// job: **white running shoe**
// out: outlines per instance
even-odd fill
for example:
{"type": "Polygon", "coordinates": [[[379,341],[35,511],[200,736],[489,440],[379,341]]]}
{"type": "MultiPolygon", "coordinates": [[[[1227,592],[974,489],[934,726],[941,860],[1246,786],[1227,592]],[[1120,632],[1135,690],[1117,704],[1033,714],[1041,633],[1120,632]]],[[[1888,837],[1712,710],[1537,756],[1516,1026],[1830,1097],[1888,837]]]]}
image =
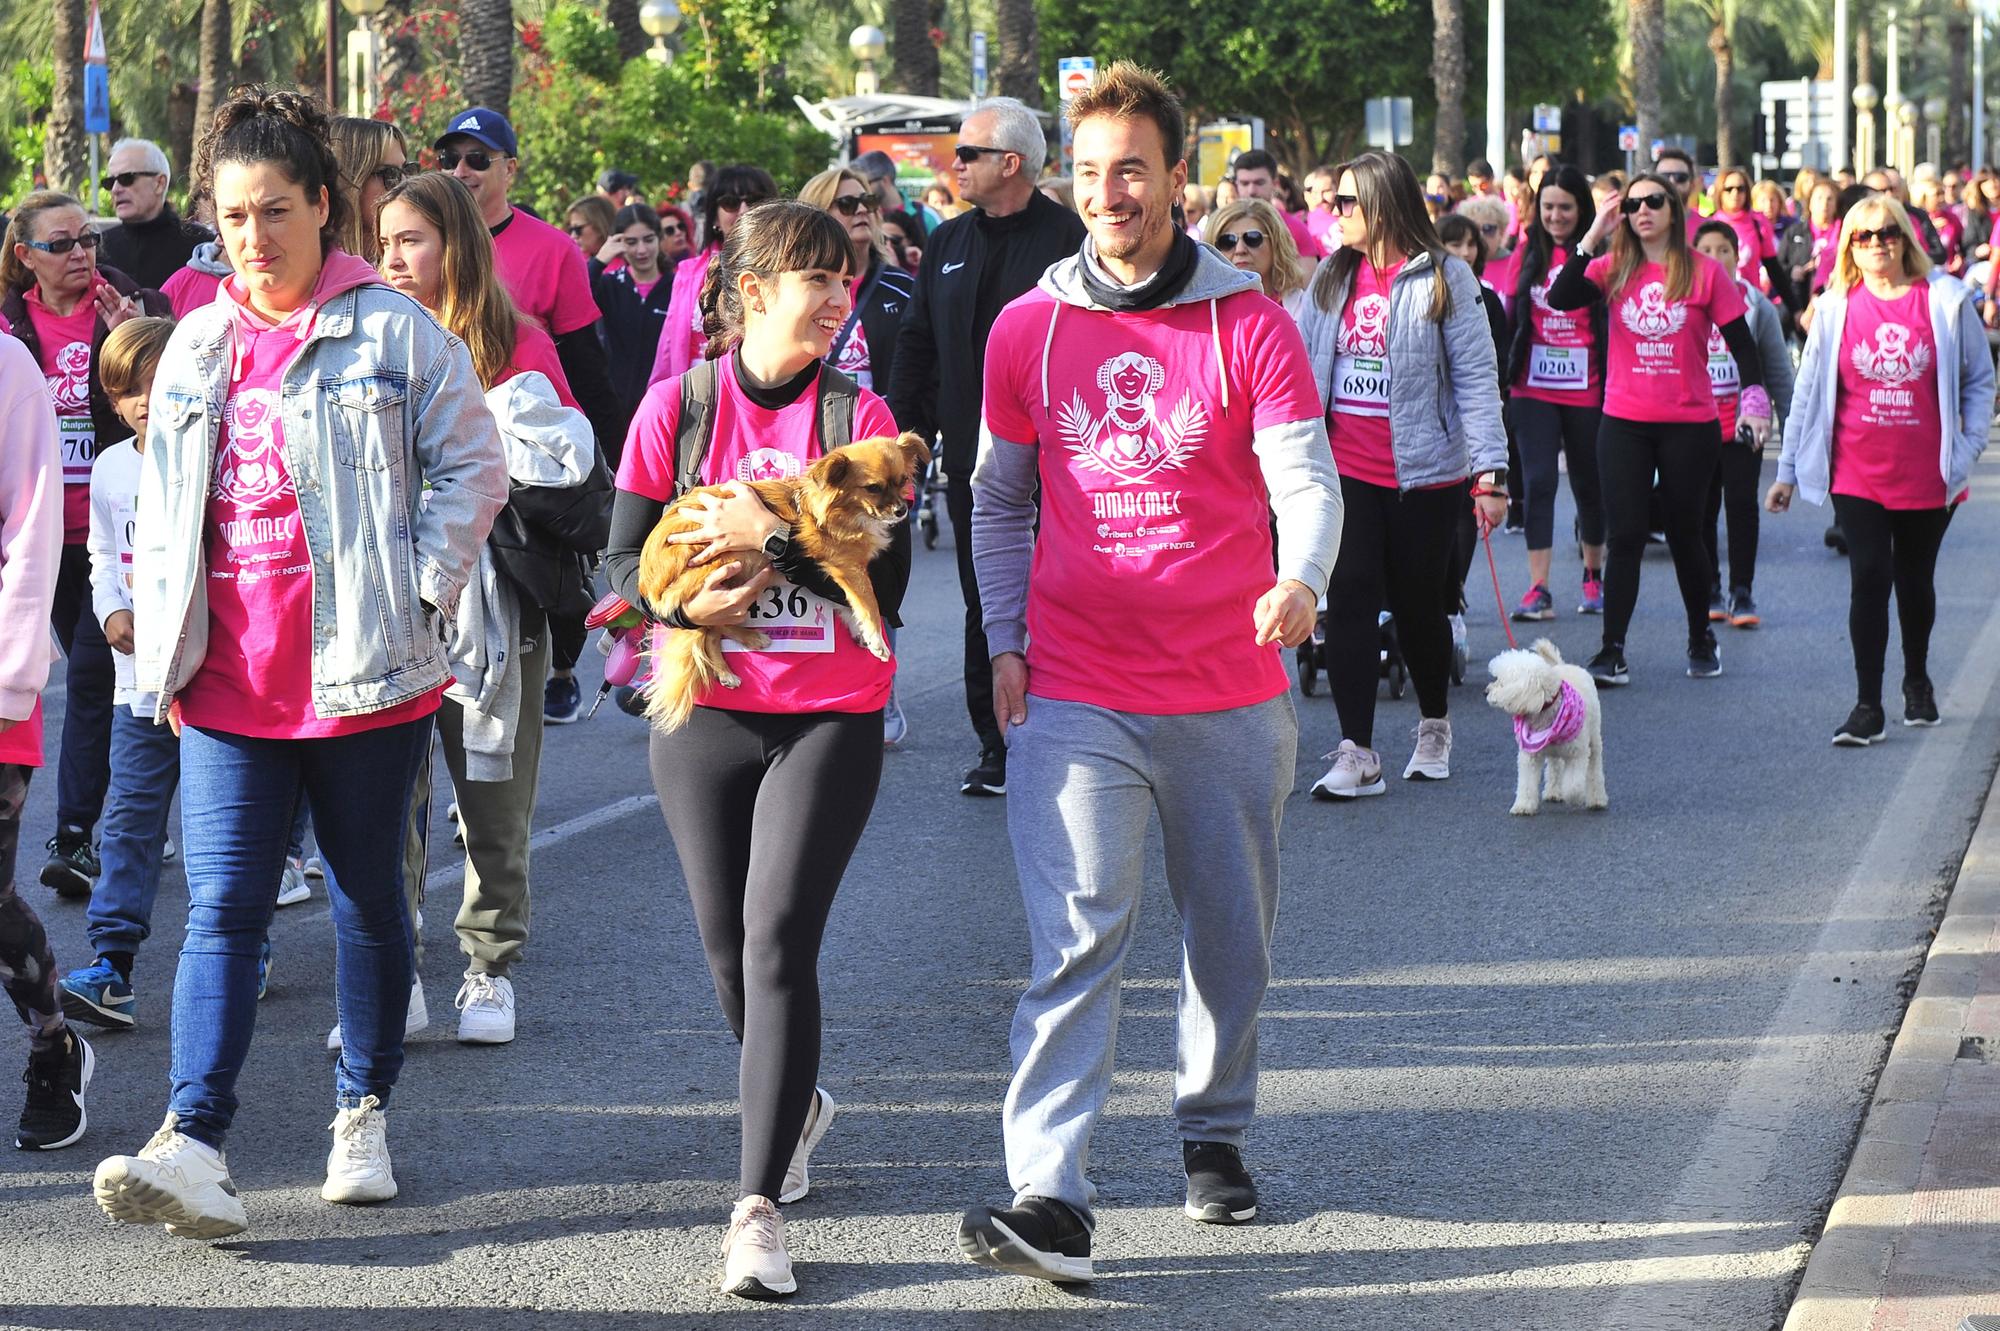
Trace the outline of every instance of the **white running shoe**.
{"type": "Polygon", "coordinates": [[[276,901],[277,906],[284,907],[308,900],[311,894],[306,878],[303,860],[288,857],[281,879],[280,889],[276,901]]]}
{"type": "Polygon", "coordinates": [[[824,1089],[816,1087],[813,1106],[786,1173],[782,1190],[777,1199],[780,1203],[792,1203],[804,1199],[810,1191],[809,1160],[811,1153],[824,1137],[837,1110],[836,1104],[824,1089]]]}
{"type": "Polygon", "coordinates": [[[453,843],[455,847],[461,848],[465,846],[464,830],[458,803],[454,801],[449,804],[446,816],[453,829],[453,843]]]}
{"type": "Polygon", "coordinates": [[[113,1156],[102,1161],[95,1172],[93,1190],[99,1205],[112,1219],[127,1223],[162,1224],[177,1238],[214,1239],[244,1231],[248,1220],[222,1153],[180,1132],[172,1112],[137,1156],[113,1156]]]}
{"type": "Polygon", "coordinates": [[[386,1141],[386,1116],[377,1097],[370,1094],[354,1107],[339,1109],[330,1127],[334,1135],[321,1196],[328,1202],[344,1204],[372,1203],[393,1199],[398,1191],[386,1141]]]}
{"type": "Polygon", "coordinates": [[[1403,774],[1405,780],[1444,780],[1450,776],[1449,764],[1452,740],[1450,720],[1443,718],[1425,718],[1420,720],[1417,730],[1415,748],[1403,774]]]}
{"type": "Polygon", "coordinates": [[[455,1005],[460,1013],[457,1038],[461,1043],[496,1044],[511,1043],[515,1037],[515,995],[508,977],[474,973],[467,975],[455,999],[455,1005]]]}
{"type": "Polygon", "coordinates": [[[770,1299],[795,1293],[797,1285],[784,1241],[784,1221],[770,1200],[759,1195],[741,1199],[733,1210],[723,1245],[723,1268],[720,1285],[721,1292],[756,1299],[770,1299]]]}
{"type": "Polygon", "coordinates": [[[169,835],[164,838],[161,853],[161,863],[172,863],[178,860],[180,852],[173,838],[169,835]]]}
{"type": "Polygon", "coordinates": [[[305,875],[309,878],[324,879],[325,873],[323,861],[319,855],[315,854],[305,859],[303,868],[305,875]]]}
{"type": "Polygon", "coordinates": [[[1311,788],[1312,797],[1322,799],[1346,799],[1382,795],[1385,791],[1380,756],[1376,751],[1359,747],[1350,740],[1343,740],[1337,749],[1326,757],[1332,758],[1332,766],[1311,788]]]}
{"type": "MultiPolygon", "coordinates": [[[[409,1004],[406,1015],[405,1039],[426,1029],[429,1023],[423,988],[420,978],[413,981],[409,1004]]],[[[331,1052],[338,1052],[343,1046],[342,1028],[337,1021],[329,1031],[327,1038],[327,1049],[331,1052]]]]}

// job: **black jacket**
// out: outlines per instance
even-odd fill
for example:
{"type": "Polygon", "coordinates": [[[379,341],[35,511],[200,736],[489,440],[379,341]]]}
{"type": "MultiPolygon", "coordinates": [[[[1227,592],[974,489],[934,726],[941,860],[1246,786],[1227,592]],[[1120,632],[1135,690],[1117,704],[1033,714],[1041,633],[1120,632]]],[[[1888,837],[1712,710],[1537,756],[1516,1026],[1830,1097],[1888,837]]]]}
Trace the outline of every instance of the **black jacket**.
{"type": "MultiPolygon", "coordinates": [[[[101,385],[99,371],[103,344],[109,330],[101,315],[94,322],[91,353],[90,382],[91,412],[98,449],[130,436],[130,429],[117,414],[101,385]]],[[[141,314],[172,318],[171,305],[167,298],[156,290],[143,288],[118,269],[100,264],[98,274],[122,295],[136,298],[141,314]]],[[[24,343],[40,365],[42,352],[34,324],[27,308],[24,289],[8,292],[0,302],[0,317],[4,317],[16,337],[24,343]]]]}
{"type": "Polygon", "coordinates": [[[860,289],[864,299],[859,312],[861,328],[868,349],[870,384],[878,394],[884,393],[892,383],[904,318],[911,305],[918,279],[903,269],[883,262],[879,257],[873,261],[860,289]]]}
{"type": "Polygon", "coordinates": [[[128,275],[142,288],[159,289],[169,277],[186,265],[196,246],[215,237],[205,227],[182,220],[169,204],[152,221],[138,224],[120,224],[104,230],[100,253],[102,266],[115,268],[128,275]]]}
{"type": "Polygon", "coordinates": [[[989,330],[1003,307],[1032,288],[1049,266],[1080,251],[1085,235],[1084,223],[1075,213],[1035,191],[1023,212],[996,219],[978,209],[945,222],[928,239],[912,300],[898,336],[887,401],[899,426],[928,438],[941,435],[943,465],[955,480],[968,480],[976,454],[981,417],[983,365],[989,330]]]}
{"type": "Polygon", "coordinates": [[[671,268],[663,269],[660,277],[643,297],[627,267],[610,270],[593,256],[588,263],[593,295],[601,313],[611,386],[628,421],[645,393],[672,294],[673,278],[671,268]]]}

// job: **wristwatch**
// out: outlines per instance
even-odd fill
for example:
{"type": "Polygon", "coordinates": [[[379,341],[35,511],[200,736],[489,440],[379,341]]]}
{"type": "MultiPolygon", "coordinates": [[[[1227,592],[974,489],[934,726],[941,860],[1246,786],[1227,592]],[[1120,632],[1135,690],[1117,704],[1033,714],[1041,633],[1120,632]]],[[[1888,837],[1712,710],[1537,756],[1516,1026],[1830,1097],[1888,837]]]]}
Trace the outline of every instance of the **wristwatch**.
{"type": "Polygon", "coordinates": [[[766,538],[761,547],[763,554],[774,563],[780,561],[788,554],[794,532],[791,526],[785,525],[780,527],[766,538]]]}

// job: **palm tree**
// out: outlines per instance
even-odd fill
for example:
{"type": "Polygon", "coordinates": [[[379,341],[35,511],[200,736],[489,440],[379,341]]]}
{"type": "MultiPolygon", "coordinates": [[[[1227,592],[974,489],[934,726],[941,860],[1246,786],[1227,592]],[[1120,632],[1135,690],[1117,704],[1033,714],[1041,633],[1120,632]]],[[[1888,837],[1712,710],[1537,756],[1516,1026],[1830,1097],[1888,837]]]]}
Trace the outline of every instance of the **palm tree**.
{"type": "Polygon", "coordinates": [[[940,76],[938,52],[930,37],[931,30],[942,23],[942,0],[891,0],[890,52],[892,59],[891,83],[898,91],[925,96],[938,96],[940,76]]]}
{"type": "Polygon", "coordinates": [[[195,134],[198,139],[211,121],[215,107],[223,100],[233,77],[234,61],[230,0],[203,0],[199,42],[199,65],[195,119],[195,134]]]}
{"type": "Polygon", "coordinates": [[[1456,179],[1462,169],[1466,127],[1464,102],[1466,77],[1466,63],[1463,0],[1433,0],[1434,46],[1432,69],[1436,99],[1436,112],[1432,170],[1456,179]]]}
{"type": "Polygon", "coordinates": [[[1664,47],[1664,0],[1627,0],[1633,95],[1642,153],[1661,132],[1661,72],[1664,47]]]}
{"type": "Polygon", "coordinates": [[[464,0],[459,9],[460,80],[463,98],[468,104],[488,107],[507,116],[511,97],[515,33],[511,0],[464,0]]]}
{"type": "Polygon", "coordinates": [[[1716,163],[1718,167],[1736,166],[1734,143],[1734,38],[1739,0],[1696,0],[1697,7],[1710,24],[1707,46],[1714,62],[1715,83],[1714,96],[1716,163]]]}
{"type": "Polygon", "coordinates": [[[997,0],[997,32],[999,59],[995,83],[998,95],[1015,97],[1031,106],[1040,107],[1043,97],[1038,38],[1038,24],[1034,0],[997,0]]]}
{"type": "Polygon", "coordinates": [[[616,33],[620,58],[628,61],[643,54],[651,43],[639,22],[638,15],[640,0],[606,0],[606,18],[616,33]]]}
{"type": "Polygon", "coordinates": [[[83,127],[83,50],[86,33],[87,13],[84,0],[54,0],[54,72],[53,105],[47,122],[44,155],[44,172],[50,188],[75,189],[87,173],[86,136],[83,127]]]}

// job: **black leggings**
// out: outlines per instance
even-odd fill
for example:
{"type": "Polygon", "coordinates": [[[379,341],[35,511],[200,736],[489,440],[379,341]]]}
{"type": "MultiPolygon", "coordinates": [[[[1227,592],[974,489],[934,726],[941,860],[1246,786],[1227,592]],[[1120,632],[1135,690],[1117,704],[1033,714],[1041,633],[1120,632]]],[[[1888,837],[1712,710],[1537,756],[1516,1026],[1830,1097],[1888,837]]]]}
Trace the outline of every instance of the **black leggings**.
{"type": "Polygon", "coordinates": [[[1710,485],[1703,530],[1713,588],[1721,585],[1720,550],[1717,521],[1726,503],[1728,519],[1729,590],[1749,590],[1753,587],[1759,539],[1762,451],[1754,446],[1730,440],[1723,445],[1718,465],[1710,485]]]}
{"type": "Polygon", "coordinates": [[[1638,422],[1607,415],[1603,417],[1598,444],[1598,461],[1608,530],[1603,645],[1623,647],[1638,595],[1641,563],[1650,528],[1649,514],[1657,475],[1664,528],[1686,612],[1690,645],[1707,635],[1710,574],[1701,528],[1710,481],[1715,471],[1721,444],[1719,422],[1638,422]]]}
{"type": "Polygon", "coordinates": [[[1448,561],[1443,606],[1447,615],[1462,613],[1466,607],[1465,585],[1479,540],[1471,492],[1473,482],[1469,479],[1461,484],[1458,515],[1454,524],[1451,553],[1448,561]]]}
{"type": "Polygon", "coordinates": [[[764,714],[697,707],[688,725],[671,735],[653,734],[650,750],[651,775],[688,885],[708,964],[725,1018],[740,1043],[741,1195],[776,1199],[812,1104],[822,1043],[817,962],[833,899],[875,801],[883,760],[883,713],[764,714]]]}
{"type": "Polygon", "coordinates": [[[0,764],[0,978],[29,1034],[33,1052],[45,1053],[59,1046],[65,1024],[57,993],[58,974],[45,929],[30,904],[18,895],[14,877],[24,804],[34,768],[17,764],[0,764]]]}
{"type": "Polygon", "coordinates": [[[589,638],[583,615],[551,614],[548,618],[551,637],[551,670],[572,670],[580,659],[589,638]]]}
{"type": "Polygon", "coordinates": [[[1524,472],[1527,546],[1531,550],[1550,550],[1554,542],[1554,517],[1559,486],[1559,456],[1567,455],[1571,490],[1575,499],[1581,539],[1588,546],[1602,546],[1606,537],[1596,451],[1602,413],[1599,407],[1568,406],[1517,396],[1509,400],[1508,409],[1524,472]]]}
{"type": "Polygon", "coordinates": [[[1955,510],[1950,507],[1921,510],[1890,510],[1873,501],[1836,494],[1832,497],[1837,520],[1846,537],[1851,579],[1849,630],[1854,653],[1858,701],[1880,706],[1888,635],[1888,604],[1893,587],[1901,632],[1905,681],[1928,681],[1928,644],[1936,616],[1935,571],[1940,547],[1955,510]]]}
{"type": "Polygon", "coordinates": [[[1460,506],[1468,502],[1463,484],[1404,492],[1343,476],[1341,480],[1345,509],[1341,545],[1328,592],[1327,666],[1330,686],[1344,738],[1372,750],[1374,715],[1380,673],[1378,615],[1385,605],[1393,614],[1400,647],[1416,691],[1422,718],[1446,717],[1452,644],[1444,595],[1455,548],[1454,532],[1460,506]]]}

